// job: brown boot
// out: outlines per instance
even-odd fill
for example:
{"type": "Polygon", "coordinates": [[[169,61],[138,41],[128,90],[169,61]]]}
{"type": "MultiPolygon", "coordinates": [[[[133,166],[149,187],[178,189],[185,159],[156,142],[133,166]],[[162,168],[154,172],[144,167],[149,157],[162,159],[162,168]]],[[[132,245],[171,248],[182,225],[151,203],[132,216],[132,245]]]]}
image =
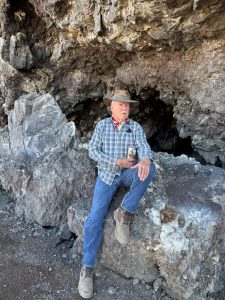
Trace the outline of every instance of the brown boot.
{"type": "Polygon", "coordinates": [[[78,291],[81,297],[87,299],[92,297],[93,295],[93,268],[92,268],[85,267],[83,266],[80,273],[80,277],[78,287],[78,291]]]}
{"type": "Polygon", "coordinates": [[[114,219],[116,223],[115,232],[115,236],[118,241],[123,245],[125,245],[128,243],[129,239],[129,227],[132,216],[132,214],[126,211],[121,207],[120,207],[114,211],[114,219]]]}

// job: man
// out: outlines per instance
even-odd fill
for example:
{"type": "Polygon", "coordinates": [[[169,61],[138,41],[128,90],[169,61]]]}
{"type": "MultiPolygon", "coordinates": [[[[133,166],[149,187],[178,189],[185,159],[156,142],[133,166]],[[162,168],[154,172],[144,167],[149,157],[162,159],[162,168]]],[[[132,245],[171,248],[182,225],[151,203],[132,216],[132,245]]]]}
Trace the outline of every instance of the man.
{"type": "Polygon", "coordinates": [[[83,266],[81,270],[78,291],[83,298],[90,298],[93,294],[93,269],[96,263],[96,256],[101,240],[103,224],[108,210],[109,205],[116,191],[120,185],[130,186],[130,190],[124,197],[120,207],[114,211],[114,219],[116,223],[115,230],[115,236],[119,243],[126,245],[129,240],[129,225],[132,217],[136,211],[139,202],[153,178],[155,171],[155,167],[152,161],[152,153],[143,130],[141,126],[136,122],[128,118],[131,103],[138,102],[130,99],[129,92],[122,90],[116,90],[112,98],[104,97],[104,103],[111,108],[112,117],[100,121],[96,126],[91,140],[89,144],[89,157],[98,162],[98,174],[93,199],[92,207],[84,226],[83,257],[83,266]],[[127,151],[136,152],[136,160],[134,155],[129,156],[127,151]]]}

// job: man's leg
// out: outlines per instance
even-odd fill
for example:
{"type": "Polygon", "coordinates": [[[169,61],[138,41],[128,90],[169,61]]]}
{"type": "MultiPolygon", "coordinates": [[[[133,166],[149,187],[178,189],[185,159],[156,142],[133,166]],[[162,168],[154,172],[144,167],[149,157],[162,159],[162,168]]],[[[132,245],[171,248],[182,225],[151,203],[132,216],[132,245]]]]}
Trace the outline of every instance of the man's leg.
{"type": "Polygon", "coordinates": [[[129,227],[132,215],[134,214],[141,199],[146,191],[149,184],[152,180],[154,176],[155,172],[155,167],[153,163],[151,163],[149,176],[143,181],[140,180],[138,176],[138,169],[126,169],[122,171],[121,178],[121,183],[126,186],[130,186],[130,190],[125,196],[122,202],[121,207],[114,211],[114,219],[116,222],[115,232],[115,236],[121,244],[126,245],[129,240],[129,227]]]}
{"type": "Polygon", "coordinates": [[[147,189],[155,174],[155,166],[152,162],[150,166],[150,171],[148,177],[143,181],[142,182],[138,176],[138,169],[125,169],[122,173],[122,183],[126,186],[130,186],[130,190],[125,195],[121,205],[122,208],[132,214],[134,214],[135,213],[137,208],[140,201],[147,189]]]}
{"type": "Polygon", "coordinates": [[[84,298],[91,298],[93,294],[93,267],[95,266],[97,253],[101,239],[102,233],[102,229],[103,225],[108,209],[109,205],[118,186],[119,180],[118,176],[115,178],[113,184],[110,186],[105,183],[98,177],[96,182],[94,194],[93,199],[92,207],[85,223],[84,228],[83,254],[83,266],[80,273],[80,277],[78,287],[79,294],[84,298]]]}
{"type": "Polygon", "coordinates": [[[119,177],[115,178],[111,186],[105,183],[98,177],[96,182],[92,206],[89,214],[86,220],[84,227],[83,255],[83,260],[82,262],[84,266],[89,267],[94,267],[96,263],[96,257],[102,234],[102,229],[103,225],[108,209],[110,203],[118,187],[119,183],[119,177]]]}

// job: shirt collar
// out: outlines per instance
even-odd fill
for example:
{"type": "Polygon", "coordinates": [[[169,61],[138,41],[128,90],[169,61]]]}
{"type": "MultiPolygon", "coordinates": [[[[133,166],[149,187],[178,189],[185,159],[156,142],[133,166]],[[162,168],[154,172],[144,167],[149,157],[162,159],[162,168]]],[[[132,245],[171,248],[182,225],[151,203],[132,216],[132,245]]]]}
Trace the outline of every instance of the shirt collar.
{"type": "Polygon", "coordinates": [[[114,117],[112,115],[112,118],[111,118],[114,125],[115,130],[116,128],[121,129],[124,124],[128,123],[128,118],[127,118],[123,121],[122,122],[116,121],[114,117]]]}

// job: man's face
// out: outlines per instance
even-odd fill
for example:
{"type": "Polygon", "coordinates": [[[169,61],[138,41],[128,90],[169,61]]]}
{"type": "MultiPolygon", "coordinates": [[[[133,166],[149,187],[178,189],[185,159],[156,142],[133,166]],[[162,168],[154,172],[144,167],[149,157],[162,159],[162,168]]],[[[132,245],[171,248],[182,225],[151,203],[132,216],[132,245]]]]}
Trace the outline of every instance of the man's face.
{"type": "Polygon", "coordinates": [[[128,119],[130,107],[130,103],[119,102],[117,101],[112,101],[111,104],[111,109],[112,115],[116,120],[120,122],[125,120],[127,117],[128,119]]]}

